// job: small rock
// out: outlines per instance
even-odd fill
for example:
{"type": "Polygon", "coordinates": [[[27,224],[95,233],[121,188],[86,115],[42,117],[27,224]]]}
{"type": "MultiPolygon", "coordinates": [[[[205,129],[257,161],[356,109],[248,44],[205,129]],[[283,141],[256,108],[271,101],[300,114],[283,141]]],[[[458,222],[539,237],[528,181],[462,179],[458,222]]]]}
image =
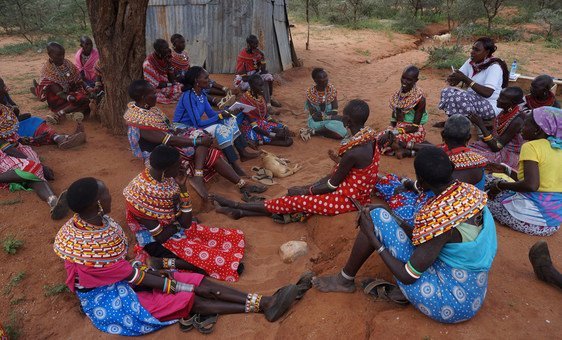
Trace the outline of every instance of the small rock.
{"type": "Polygon", "coordinates": [[[307,254],[308,250],[308,246],[306,242],[302,241],[289,241],[280,246],[279,253],[284,263],[292,263],[295,259],[299,257],[307,254]]]}

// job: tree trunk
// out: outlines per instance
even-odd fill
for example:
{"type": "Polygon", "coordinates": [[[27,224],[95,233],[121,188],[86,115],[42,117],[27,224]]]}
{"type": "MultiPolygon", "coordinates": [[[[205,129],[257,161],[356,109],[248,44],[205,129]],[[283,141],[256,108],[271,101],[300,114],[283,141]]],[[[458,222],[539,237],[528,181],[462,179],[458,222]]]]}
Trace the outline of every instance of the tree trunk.
{"type": "Polygon", "coordinates": [[[115,134],[125,134],[123,115],[126,109],[126,105],[129,101],[127,87],[133,80],[142,79],[142,64],[145,58],[145,36],[146,14],[149,0],[87,0],[88,11],[95,42],[100,54],[100,61],[105,91],[105,95],[98,110],[102,125],[108,128],[115,134]]]}

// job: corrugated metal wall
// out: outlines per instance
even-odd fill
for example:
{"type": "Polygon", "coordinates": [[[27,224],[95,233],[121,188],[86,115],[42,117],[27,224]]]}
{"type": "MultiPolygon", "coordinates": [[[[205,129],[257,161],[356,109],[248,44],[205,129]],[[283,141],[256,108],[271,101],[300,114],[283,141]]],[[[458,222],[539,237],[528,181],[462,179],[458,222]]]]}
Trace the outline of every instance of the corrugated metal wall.
{"type": "Polygon", "coordinates": [[[206,61],[207,70],[213,73],[234,73],[237,53],[246,45],[245,40],[249,34],[257,35],[268,62],[267,68],[271,72],[278,72],[292,67],[291,53],[289,44],[288,27],[288,20],[286,16],[285,5],[286,0],[150,0],[147,12],[146,37],[147,53],[154,51],[152,45],[155,39],[160,38],[168,40],[172,34],[179,33],[185,36],[188,41],[187,48],[193,65],[201,65],[206,61]]]}

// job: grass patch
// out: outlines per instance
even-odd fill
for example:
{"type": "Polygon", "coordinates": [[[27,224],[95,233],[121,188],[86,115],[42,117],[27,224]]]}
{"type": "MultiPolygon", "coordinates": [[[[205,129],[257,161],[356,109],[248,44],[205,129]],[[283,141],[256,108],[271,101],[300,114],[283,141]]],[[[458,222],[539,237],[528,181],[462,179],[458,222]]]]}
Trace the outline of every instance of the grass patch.
{"type": "Polygon", "coordinates": [[[45,39],[41,39],[36,41],[32,43],[26,41],[18,43],[10,44],[0,47],[0,55],[19,55],[25,53],[29,51],[33,51],[44,50],[48,42],[54,41],[58,42],[63,45],[66,49],[78,47],[79,43],[78,38],[74,37],[56,36],[49,36],[45,39]]]}
{"type": "Polygon", "coordinates": [[[10,301],[10,305],[14,306],[18,305],[26,300],[25,298],[16,298],[18,299],[14,299],[10,301]]]}
{"type": "Polygon", "coordinates": [[[398,15],[395,21],[391,24],[391,28],[396,31],[400,33],[409,34],[414,34],[426,26],[426,23],[416,17],[412,17],[408,15],[398,15]]]}
{"type": "Polygon", "coordinates": [[[24,243],[23,241],[15,238],[15,236],[11,235],[10,234],[3,242],[3,248],[6,253],[11,255],[15,255],[17,251],[24,243]]]}
{"type": "Polygon", "coordinates": [[[13,199],[1,200],[0,202],[0,206],[8,206],[18,204],[23,202],[24,201],[20,198],[15,198],[17,199],[13,199]]]}
{"type": "Polygon", "coordinates": [[[366,49],[367,50],[360,49],[358,48],[354,50],[356,53],[362,56],[363,56],[367,57],[371,55],[371,51],[366,49]]]}
{"type": "Polygon", "coordinates": [[[43,290],[44,288],[44,294],[46,297],[53,296],[67,292],[71,292],[70,291],[67,286],[63,283],[58,283],[60,284],[56,284],[44,285],[43,290]]]}
{"type": "Polygon", "coordinates": [[[477,24],[470,24],[466,25],[460,26],[453,30],[453,32],[456,36],[467,37],[477,37],[488,36],[493,38],[497,40],[506,41],[520,41],[522,38],[522,34],[521,30],[503,26],[499,26],[493,27],[489,32],[485,25],[477,24]]]}
{"type": "Polygon", "coordinates": [[[6,286],[4,287],[3,294],[6,295],[10,294],[13,288],[19,284],[25,277],[26,274],[23,270],[12,277],[6,286]]]}
{"type": "Polygon", "coordinates": [[[545,40],[544,45],[545,47],[553,49],[558,49],[562,48],[562,39],[555,37],[556,38],[552,38],[545,40]]]}
{"type": "Polygon", "coordinates": [[[428,66],[440,69],[449,68],[453,65],[456,69],[460,68],[466,60],[466,54],[463,50],[462,46],[458,45],[451,46],[432,47],[423,50],[429,53],[428,62],[428,66]]]}
{"type": "Polygon", "coordinates": [[[5,326],[5,330],[9,339],[14,340],[18,340],[22,334],[21,333],[19,318],[15,311],[11,310],[9,313],[9,321],[5,326]]]}

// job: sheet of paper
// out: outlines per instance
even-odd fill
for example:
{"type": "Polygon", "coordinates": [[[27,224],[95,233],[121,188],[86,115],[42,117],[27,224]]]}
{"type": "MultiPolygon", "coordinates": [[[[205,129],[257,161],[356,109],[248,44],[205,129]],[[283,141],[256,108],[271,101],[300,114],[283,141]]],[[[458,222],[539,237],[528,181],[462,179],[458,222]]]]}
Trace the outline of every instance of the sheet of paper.
{"type": "Polygon", "coordinates": [[[229,107],[229,109],[230,111],[235,110],[239,108],[242,108],[245,113],[249,112],[255,109],[255,107],[253,106],[247,105],[239,102],[235,102],[234,104],[229,107]]]}

